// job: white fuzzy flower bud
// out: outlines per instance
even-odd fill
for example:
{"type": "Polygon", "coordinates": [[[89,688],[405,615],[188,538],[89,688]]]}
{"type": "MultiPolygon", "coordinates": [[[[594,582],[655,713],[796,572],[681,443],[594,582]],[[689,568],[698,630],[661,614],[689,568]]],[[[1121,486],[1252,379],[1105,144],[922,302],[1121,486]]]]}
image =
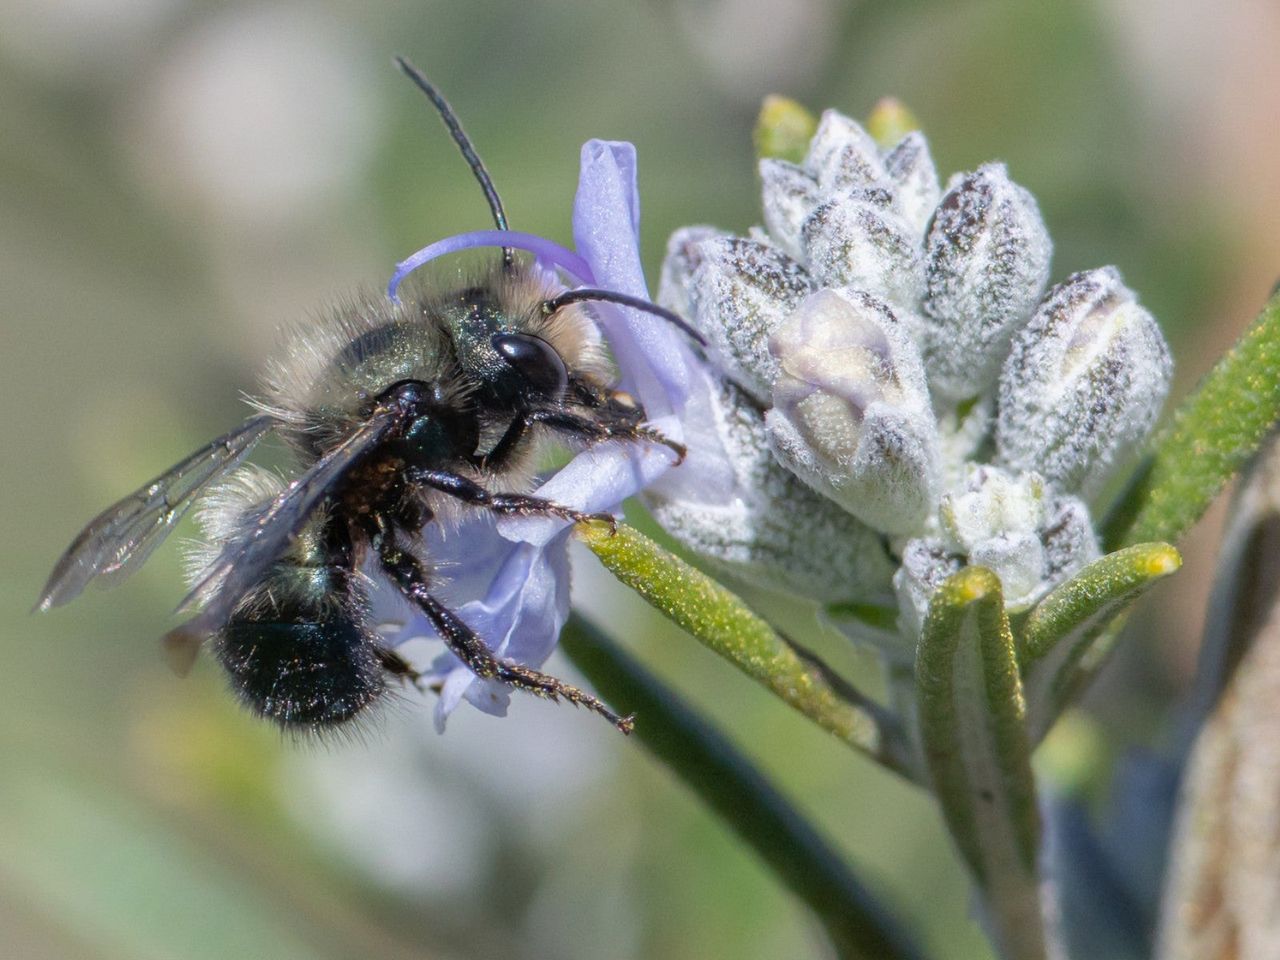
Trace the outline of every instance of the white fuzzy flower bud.
{"type": "Polygon", "coordinates": [[[803,164],[804,168],[814,175],[821,190],[825,193],[845,192],[851,189],[879,184],[887,178],[887,172],[878,147],[873,138],[855,121],[834,110],[827,110],[822,115],[803,164]]]}
{"type": "Polygon", "coordinates": [[[693,319],[693,308],[689,292],[692,276],[703,260],[701,246],[704,241],[730,236],[727,232],[708,225],[695,225],[678,229],[668,240],[666,255],[662,265],[658,291],[658,302],[685,318],[693,319]]]}
{"type": "Polygon", "coordinates": [[[801,229],[805,220],[821,202],[822,194],[814,177],[801,167],[779,159],[765,158],[758,163],[762,184],[762,208],[764,223],[773,241],[793,258],[802,259],[801,229]]]}
{"type": "Polygon", "coordinates": [[[704,240],[696,246],[697,265],[687,283],[688,317],[705,336],[718,366],[762,403],[767,403],[778,365],[768,351],[768,337],[813,288],[809,275],[801,265],[776,249],[756,241],[732,236],[704,240]]]}
{"type": "Polygon", "coordinates": [[[944,540],[971,564],[991,568],[1000,577],[1007,607],[1012,613],[1027,609],[1059,581],[1100,555],[1086,508],[1078,499],[1058,494],[1047,488],[1042,477],[1035,473],[1012,474],[992,466],[971,465],[963,487],[942,497],[939,513],[944,540]]]}
{"type": "Polygon", "coordinates": [[[645,493],[645,502],[657,522],[688,549],[721,565],[728,573],[769,590],[788,590],[829,603],[849,602],[884,603],[892,596],[890,582],[894,568],[879,534],[825,498],[813,492],[772,458],[761,410],[731,384],[720,382],[706,396],[699,395],[689,418],[702,432],[690,436],[689,472],[673,471],[645,493]]]}
{"type": "Polygon", "coordinates": [[[1051,248],[1048,234],[1033,196],[1008,178],[1004,164],[986,164],[974,173],[954,178],[936,211],[926,244],[926,294],[922,304],[929,328],[924,350],[932,388],[943,397],[956,400],[974,396],[994,381],[1013,335],[1029,318],[1047,282],[1051,248]]]}
{"type": "Polygon", "coordinates": [[[896,306],[914,310],[924,291],[924,275],[920,234],[898,214],[895,195],[889,188],[882,186],[853,189],[832,197],[814,209],[801,226],[801,243],[804,259],[818,284],[823,287],[854,287],[885,299],[896,306]]]}
{"type": "Polygon", "coordinates": [[[965,561],[942,540],[935,538],[917,538],[908,542],[903,551],[900,567],[894,575],[893,582],[899,605],[899,629],[905,643],[912,644],[919,638],[932,596],[944,581],[963,567],[965,561]]]}
{"type": "Polygon", "coordinates": [[[1154,425],[1170,385],[1172,363],[1168,347],[1153,317],[1140,306],[1113,267],[1076,273],[1050,292],[1030,322],[1015,338],[1000,380],[997,440],[998,461],[1016,470],[1035,470],[1058,487],[1089,497],[1098,492],[1112,467],[1146,437],[1154,425]]]}
{"type": "Polygon", "coordinates": [[[937,434],[919,354],[902,322],[885,302],[862,291],[822,290],[805,300],[770,337],[769,347],[780,369],[773,387],[773,408],[766,417],[771,443],[780,462],[811,486],[878,530],[891,533],[918,532],[936,500],[939,481],[937,434]]]}
{"type": "Polygon", "coordinates": [[[896,186],[899,209],[903,217],[915,232],[916,237],[923,238],[931,218],[941,198],[941,190],[938,175],[925,137],[920,131],[910,132],[884,156],[884,163],[889,177],[896,186]]]}
{"type": "Polygon", "coordinates": [[[1042,522],[1045,493],[1043,478],[1034,473],[1016,475],[987,465],[970,465],[963,487],[944,495],[941,502],[940,517],[947,539],[966,555],[986,540],[1002,533],[1022,534],[1034,532],[1042,522]]]}
{"type": "Polygon", "coordinates": [[[1102,555],[1088,508],[1077,497],[1061,494],[1052,494],[1046,502],[1043,520],[1039,532],[1045,553],[1045,565],[1042,577],[1047,590],[1068,579],[1084,567],[1102,555]]]}

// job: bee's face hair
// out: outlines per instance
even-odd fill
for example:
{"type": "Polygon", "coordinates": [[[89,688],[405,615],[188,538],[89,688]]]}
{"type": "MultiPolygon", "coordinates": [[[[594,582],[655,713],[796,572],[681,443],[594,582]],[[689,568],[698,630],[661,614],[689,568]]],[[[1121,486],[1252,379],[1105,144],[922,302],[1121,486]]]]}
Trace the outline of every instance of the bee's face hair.
{"type": "Polygon", "coordinates": [[[539,388],[539,371],[521,364],[522,352],[504,349],[505,337],[532,338],[547,345],[570,376],[602,383],[608,381],[612,374],[598,326],[585,310],[577,306],[547,314],[542,305],[561,291],[559,285],[530,265],[507,270],[503,263],[490,260],[487,268],[471,275],[470,281],[450,294],[440,295],[441,286],[433,285],[424,300],[425,307],[445,319],[465,378],[477,385],[491,385],[495,399],[539,388]]]}

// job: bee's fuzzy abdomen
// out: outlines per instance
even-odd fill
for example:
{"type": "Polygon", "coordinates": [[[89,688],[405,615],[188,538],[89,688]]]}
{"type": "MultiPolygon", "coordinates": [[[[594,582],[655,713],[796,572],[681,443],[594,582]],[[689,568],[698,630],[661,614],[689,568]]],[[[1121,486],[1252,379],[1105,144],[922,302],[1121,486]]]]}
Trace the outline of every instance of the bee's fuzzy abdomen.
{"type": "Polygon", "coordinates": [[[215,637],[214,649],[238,698],[254,712],[289,730],[327,728],[347,722],[364,711],[385,691],[385,671],[363,624],[351,618],[333,618],[314,622],[261,622],[233,619],[215,637]]]}

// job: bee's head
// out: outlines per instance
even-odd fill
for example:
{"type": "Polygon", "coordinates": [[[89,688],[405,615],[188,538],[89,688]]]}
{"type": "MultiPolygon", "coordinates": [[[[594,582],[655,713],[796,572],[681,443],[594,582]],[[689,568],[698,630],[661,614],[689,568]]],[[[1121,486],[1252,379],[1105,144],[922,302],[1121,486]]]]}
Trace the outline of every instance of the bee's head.
{"type": "Polygon", "coordinates": [[[611,377],[599,330],[587,312],[576,304],[549,312],[543,307],[556,292],[526,269],[499,270],[483,282],[473,284],[458,293],[454,309],[441,311],[446,315],[461,372],[484,406],[510,409],[559,405],[578,393],[581,382],[603,387],[611,377]]]}

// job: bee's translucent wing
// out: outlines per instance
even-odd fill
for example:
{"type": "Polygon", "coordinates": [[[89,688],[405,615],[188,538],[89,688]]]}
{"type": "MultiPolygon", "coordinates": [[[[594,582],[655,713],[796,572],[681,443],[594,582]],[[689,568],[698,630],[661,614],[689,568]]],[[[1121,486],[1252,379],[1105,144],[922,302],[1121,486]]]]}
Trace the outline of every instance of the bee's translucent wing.
{"type": "Polygon", "coordinates": [[[339,481],[368,455],[400,421],[402,414],[395,410],[386,410],[372,416],[355,433],[324,456],[293,482],[269,505],[247,517],[244,529],[226,542],[217,557],[177,608],[180,613],[203,604],[202,618],[215,621],[228,614],[243,595],[260,580],[287,549],[308,518],[325,500],[339,481]]]}
{"type": "Polygon", "coordinates": [[[186,513],[199,490],[236,467],[260,439],[276,425],[276,419],[264,415],[251,418],[242,425],[209,443],[136,491],[103,511],[83,529],[56,563],[35,607],[42,611],[65,603],[78,596],[89,583],[100,578],[104,583],[121,580],[143,563],[186,513]]]}

